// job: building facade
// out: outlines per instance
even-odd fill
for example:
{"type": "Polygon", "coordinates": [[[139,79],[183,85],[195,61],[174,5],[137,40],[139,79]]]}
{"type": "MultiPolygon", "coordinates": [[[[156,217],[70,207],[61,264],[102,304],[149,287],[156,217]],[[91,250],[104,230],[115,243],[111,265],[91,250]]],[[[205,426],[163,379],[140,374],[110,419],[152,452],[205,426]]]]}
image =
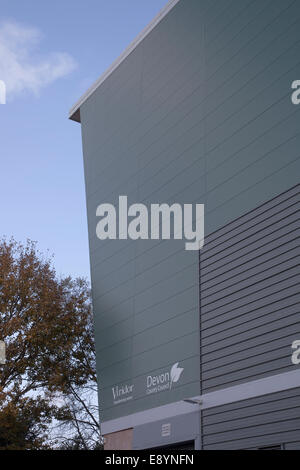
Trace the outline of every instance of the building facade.
{"type": "Polygon", "coordinates": [[[291,85],[300,75],[300,2],[288,0],[172,0],[111,67],[70,111],[70,118],[81,123],[83,146],[97,361],[102,428],[107,449],[142,449],[166,446],[201,449],[250,449],[271,448],[300,449],[300,368],[293,348],[300,339],[299,287],[300,109],[291,100],[291,85]],[[183,240],[99,240],[96,233],[99,205],[107,202],[117,207],[120,195],[126,195],[129,204],[205,204],[205,245],[200,251],[185,251],[183,240]]]}

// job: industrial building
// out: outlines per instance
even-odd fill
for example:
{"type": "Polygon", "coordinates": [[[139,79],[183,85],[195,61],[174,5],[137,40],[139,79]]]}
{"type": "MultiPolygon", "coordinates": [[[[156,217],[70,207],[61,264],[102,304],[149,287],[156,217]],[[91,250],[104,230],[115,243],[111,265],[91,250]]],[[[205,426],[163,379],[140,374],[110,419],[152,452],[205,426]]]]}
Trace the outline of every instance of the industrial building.
{"type": "Polygon", "coordinates": [[[300,2],[291,0],[171,0],[155,19],[75,105],[70,112],[70,119],[81,123],[86,191],[93,301],[102,428],[106,449],[132,449],[169,448],[214,450],[221,449],[300,449],[300,366],[297,353],[300,337],[299,284],[300,106],[293,104],[291,83],[300,78],[300,2]],[[205,242],[201,251],[187,251],[180,239],[99,239],[96,232],[99,204],[117,205],[120,196],[127,196],[129,204],[205,204],[205,242]]]}

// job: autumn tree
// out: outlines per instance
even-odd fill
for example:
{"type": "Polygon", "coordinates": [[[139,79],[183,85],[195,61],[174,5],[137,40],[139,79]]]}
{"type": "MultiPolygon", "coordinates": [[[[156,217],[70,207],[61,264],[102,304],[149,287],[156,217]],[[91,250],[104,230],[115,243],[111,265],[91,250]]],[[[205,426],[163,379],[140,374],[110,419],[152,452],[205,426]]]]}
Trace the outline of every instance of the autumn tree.
{"type": "Polygon", "coordinates": [[[24,246],[13,240],[1,239],[0,244],[0,338],[6,342],[6,364],[0,367],[0,449],[39,449],[48,448],[54,443],[56,447],[85,448],[96,448],[100,441],[97,407],[95,396],[96,378],[92,318],[89,288],[84,279],[58,278],[51,260],[38,251],[35,243],[28,241],[24,246]],[[52,436],[53,428],[60,430],[52,436]]]}

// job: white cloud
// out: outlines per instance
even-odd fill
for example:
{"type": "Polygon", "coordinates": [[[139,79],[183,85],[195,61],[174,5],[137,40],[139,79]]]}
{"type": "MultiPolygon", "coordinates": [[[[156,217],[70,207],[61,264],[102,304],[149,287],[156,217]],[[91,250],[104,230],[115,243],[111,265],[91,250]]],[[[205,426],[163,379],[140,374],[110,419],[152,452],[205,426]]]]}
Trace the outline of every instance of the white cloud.
{"type": "Polygon", "coordinates": [[[27,91],[38,94],[42,88],[73,71],[77,65],[74,60],[68,53],[55,52],[41,55],[38,49],[38,46],[41,40],[41,34],[38,29],[25,26],[12,22],[0,22],[0,79],[6,83],[7,99],[13,98],[22,92],[27,91]]]}

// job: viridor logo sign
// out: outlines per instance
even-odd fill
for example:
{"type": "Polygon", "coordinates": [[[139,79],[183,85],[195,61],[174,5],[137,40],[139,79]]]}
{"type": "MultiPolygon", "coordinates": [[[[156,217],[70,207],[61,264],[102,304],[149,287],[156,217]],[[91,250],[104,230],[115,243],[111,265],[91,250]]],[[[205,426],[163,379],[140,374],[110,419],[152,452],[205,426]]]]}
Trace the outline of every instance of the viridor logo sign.
{"type": "Polygon", "coordinates": [[[0,104],[6,104],[6,86],[4,81],[2,80],[0,80],[0,104]]]}
{"type": "MultiPolygon", "coordinates": [[[[167,390],[171,390],[173,385],[179,381],[185,368],[180,367],[178,362],[173,365],[169,371],[166,371],[157,375],[148,375],[146,379],[146,393],[147,395],[160,392],[167,390]]],[[[113,401],[114,405],[125,403],[133,399],[134,384],[125,384],[123,385],[117,385],[112,388],[113,401]]]]}
{"type": "Polygon", "coordinates": [[[167,204],[151,204],[149,215],[148,208],[143,204],[133,204],[128,207],[128,200],[127,196],[119,196],[119,206],[117,210],[112,204],[105,203],[98,206],[96,212],[96,216],[101,218],[96,227],[96,235],[100,240],[104,240],[108,239],[113,240],[125,240],[129,238],[133,240],[160,240],[169,240],[172,238],[176,240],[186,239],[185,250],[200,250],[204,244],[204,204],[196,204],[194,209],[193,204],[182,204],[175,203],[171,206],[167,204]]]}
{"type": "Polygon", "coordinates": [[[127,402],[127,401],[132,400],[133,396],[133,393],[134,385],[130,384],[127,384],[123,385],[118,385],[113,387],[112,390],[113,398],[113,402],[115,405],[127,402]]]}
{"type": "Polygon", "coordinates": [[[160,392],[167,390],[171,390],[173,385],[179,381],[185,368],[180,367],[178,362],[172,366],[170,370],[162,373],[158,375],[147,375],[146,393],[147,395],[160,392]]]}

